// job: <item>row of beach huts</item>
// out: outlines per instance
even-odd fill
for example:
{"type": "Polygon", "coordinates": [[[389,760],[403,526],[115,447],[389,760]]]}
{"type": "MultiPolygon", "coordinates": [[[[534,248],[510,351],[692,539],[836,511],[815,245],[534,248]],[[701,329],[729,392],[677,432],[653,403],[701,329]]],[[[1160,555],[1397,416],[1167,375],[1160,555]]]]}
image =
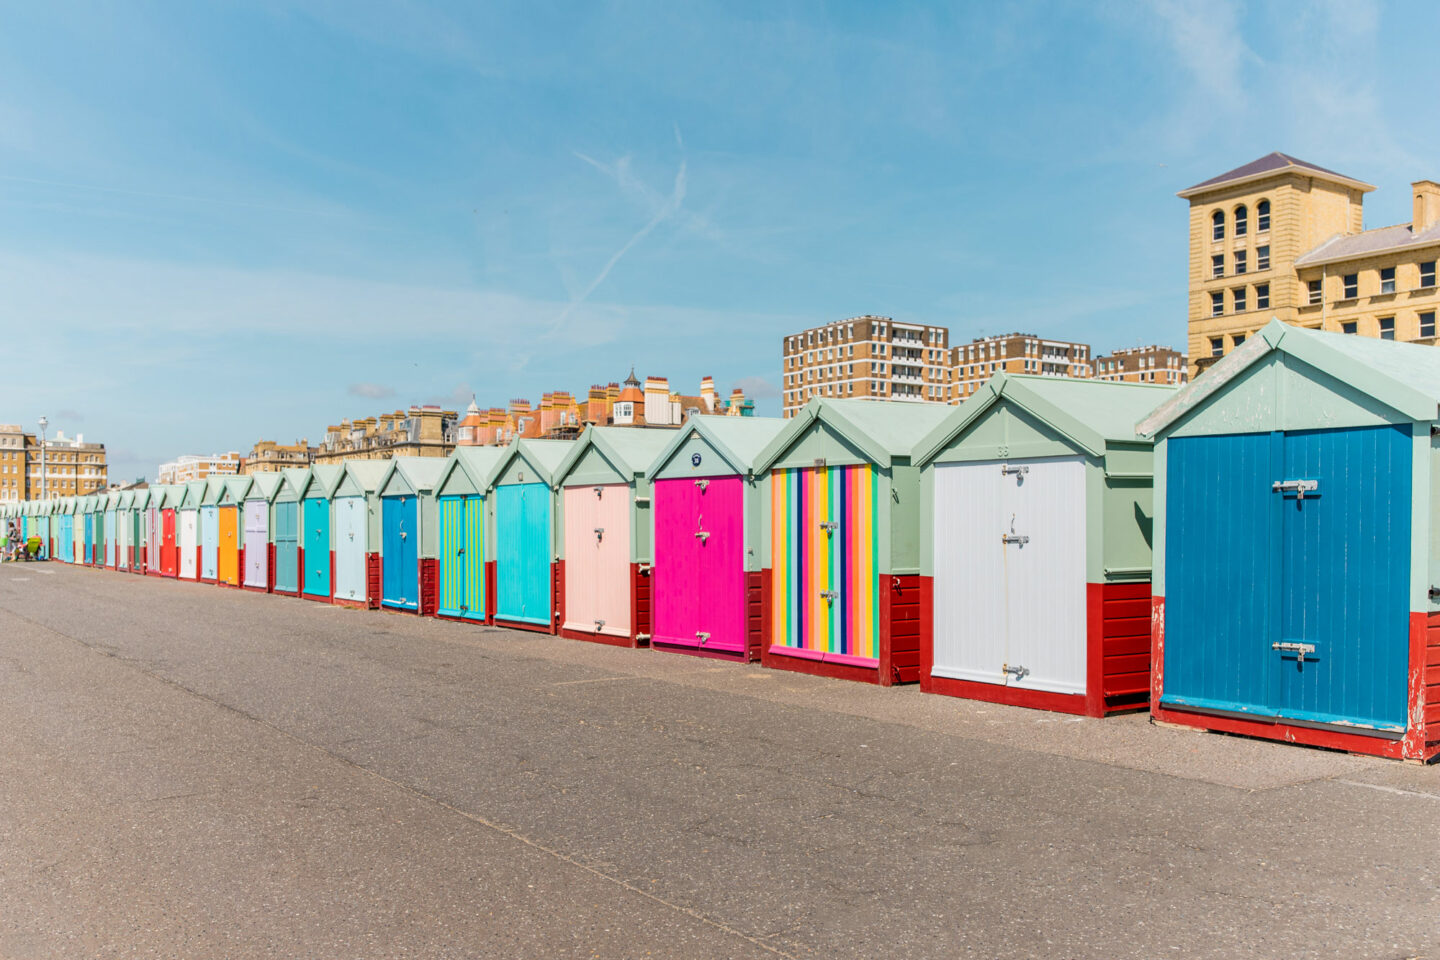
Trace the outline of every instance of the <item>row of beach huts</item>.
{"type": "Polygon", "coordinates": [[[1440,354],[1434,348],[1321,333],[1274,322],[1185,388],[1000,374],[962,406],[816,399],[791,420],[693,416],[680,431],[593,427],[573,441],[519,439],[506,448],[461,447],[451,457],[365,461],[3,507],[59,561],[318,600],[683,653],[885,685],[914,682],[929,692],[1093,716],[1146,708],[1164,722],[1411,760],[1432,760],[1440,744],[1440,354]]]}

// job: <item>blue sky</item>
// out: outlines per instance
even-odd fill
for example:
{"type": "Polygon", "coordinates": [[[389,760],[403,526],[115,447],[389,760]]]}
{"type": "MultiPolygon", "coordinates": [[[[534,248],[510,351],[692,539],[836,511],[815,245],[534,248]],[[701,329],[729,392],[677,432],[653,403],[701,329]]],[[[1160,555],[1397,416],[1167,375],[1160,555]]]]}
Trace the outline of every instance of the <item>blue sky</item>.
{"type": "Polygon", "coordinates": [[[176,3],[0,2],[0,421],[51,424],[108,443],[114,479],[151,474],[162,459],[321,435],[327,424],[418,402],[494,404],[623,377],[631,364],[690,392],[703,374],[756,395],[762,413],[778,413],[780,337],[796,329],[867,312],[950,326],[954,341],[1016,329],[1089,341],[1099,350],[1142,342],[1184,343],[1186,210],[1175,191],[1277,148],[1374,183],[1366,225],[1408,221],[1410,180],[1440,176],[1440,139],[1429,104],[1440,79],[1430,48],[1438,17],[1433,4],[1157,2],[972,4],[648,3],[176,3]]]}

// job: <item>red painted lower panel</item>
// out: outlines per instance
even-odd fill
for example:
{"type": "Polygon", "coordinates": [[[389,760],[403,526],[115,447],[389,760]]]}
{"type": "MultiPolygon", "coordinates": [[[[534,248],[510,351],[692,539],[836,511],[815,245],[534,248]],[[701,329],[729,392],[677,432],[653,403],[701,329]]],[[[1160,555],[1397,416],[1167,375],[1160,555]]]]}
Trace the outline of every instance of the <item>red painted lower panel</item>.
{"type": "Polygon", "coordinates": [[[493,624],[496,607],[495,572],[495,564],[493,560],[485,562],[484,566],[485,574],[485,608],[487,615],[483,623],[493,624]]]}
{"type": "Polygon", "coordinates": [[[1223,716],[1187,711],[1162,704],[1164,676],[1163,666],[1164,636],[1164,597],[1156,596],[1152,598],[1152,718],[1157,721],[1208,730],[1381,757],[1428,762],[1440,754],[1440,744],[1428,739],[1423,709],[1429,695],[1424,677],[1433,631],[1440,629],[1436,616],[1412,612],[1410,616],[1410,728],[1402,739],[1397,739],[1333,729],[1295,725],[1276,720],[1223,716]]]}
{"type": "Polygon", "coordinates": [[[419,614],[423,616],[435,616],[438,610],[438,558],[420,558],[419,563],[419,581],[420,591],[419,614]]]}
{"type": "Polygon", "coordinates": [[[381,559],[378,552],[371,552],[366,555],[366,574],[367,578],[366,599],[365,605],[370,609],[378,609],[380,605],[382,587],[381,570],[381,559]]]}
{"type": "Polygon", "coordinates": [[[921,624],[920,579],[917,575],[879,574],[877,604],[879,609],[878,666],[867,667],[797,656],[772,649],[770,611],[772,588],[771,569],[761,571],[761,623],[760,662],[765,667],[839,679],[883,685],[913,682],[919,679],[921,638],[923,633],[921,624]]]}

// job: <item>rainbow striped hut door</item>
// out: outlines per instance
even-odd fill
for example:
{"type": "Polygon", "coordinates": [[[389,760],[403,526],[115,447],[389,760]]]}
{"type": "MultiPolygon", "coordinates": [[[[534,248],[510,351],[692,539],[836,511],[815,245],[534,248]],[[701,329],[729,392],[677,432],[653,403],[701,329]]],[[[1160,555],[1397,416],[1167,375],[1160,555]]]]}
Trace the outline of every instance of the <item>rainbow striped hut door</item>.
{"type": "Polygon", "coordinates": [[[772,651],[820,660],[864,666],[878,665],[879,623],[878,596],[878,476],[873,466],[857,466],[776,470],[772,475],[772,651]]]}

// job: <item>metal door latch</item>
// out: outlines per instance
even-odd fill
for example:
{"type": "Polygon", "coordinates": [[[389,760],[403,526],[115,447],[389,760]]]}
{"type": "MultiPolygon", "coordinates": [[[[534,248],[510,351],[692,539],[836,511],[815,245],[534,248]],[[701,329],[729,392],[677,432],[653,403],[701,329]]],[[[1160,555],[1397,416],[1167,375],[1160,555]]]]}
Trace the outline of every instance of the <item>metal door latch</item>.
{"type": "Polygon", "coordinates": [[[602,619],[597,619],[593,621],[596,626],[596,632],[599,632],[603,627],[605,625],[606,621],[602,619]]]}
{"type": "Polygon", "coordinates": [[[696,636],[701,644],[703,644],[707,642],[711,635],[709,632],[703,631],[696,631],[696,636]]]}
{"type": "Polygon", "coordinates": [[[406,539],[408,535],[407,534],[406,532],[401,532],[399,535],[402,540],[406,539]]]}
{"type": "Polygon", "coordinates": [[[698,531],[695,533],[695,537],[700,538],[703,542],[707,540],[711,533],[707,531],[698,531]]]}
{"type": "Polygon", "coordinates": [[[833,604],[833,602],[839,598],[839,592],[834,590],[826,590],[820,592],[820,596],[827,601],[827,603],[833,604]]]}
{"type": "Polygon", "coordinates": [[[1316,648],[1315,644],[1309,643],[1286,641],[1277,641],[1272,643],[1272,650],[1284,652],[1292,652],[1297,654],[1297,661],[1303,663],[1307,654],[1314,653],[1316,648]]]}
{"type": "Polygon", "coordinates": [[[1306,494],[1317,491],[1319,482],[1315,479],[1297,479],[1295,480],[1276,481],[1272,483],[1272,491],[1284,493],[1292,492],[1296,493],[1298,499],[1303,500],[1306,494]]]}
{"type": "Polygon", "coordinates": [[[1027,667],[1016,665],[1004,664],[1001,673],[1014,676],[1016,680],[1022,679],[1030,673],[1027,667]]]}
{"type": "Polygon", "coordinates": [[[1013,543],[1022,545],[1028,543],[1029,539],[1028,535],[1002,534],[1002,543],[1009,544],[1013,543]]]}
{"type": "Polygon", "coordinates": [[[819,524],[820,528],[828,533],[832,533],[839,529],[840,524],[835,521],[821,521],[819,524]]]}
{"type": "Polygon", "coordinates": [[[594,486],[593,489],[598,499],[603,497],[603,486],[594,486]]]}
{"type": "Polygon", "coordinates": [[[598,527],[593,529],[597,539],[597,542],[603,539],[604,528],[598,527]]]}
{"type": "Polygon", "coordinates": [[[708,488],[709,481],[706,479],[699,479],[694,481],[695,485],[703,492],[708,488]]]}
{"type": "Polygon", "coordinates": [[[1017,465],[1013,466],[1008,464],[1002,464],[1002,476],[1013,474],[1020,475],[1028,474],[1029,467],[1025,465],[1017,465]]]}

